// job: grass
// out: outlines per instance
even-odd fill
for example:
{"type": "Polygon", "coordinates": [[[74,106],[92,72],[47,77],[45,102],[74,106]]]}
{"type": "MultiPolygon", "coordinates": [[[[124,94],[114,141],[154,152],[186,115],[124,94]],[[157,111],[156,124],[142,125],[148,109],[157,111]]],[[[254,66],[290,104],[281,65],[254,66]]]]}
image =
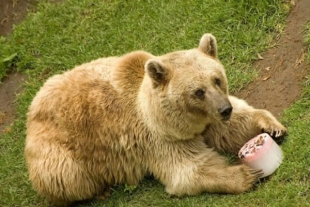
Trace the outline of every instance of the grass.
{"type": "MultiPolygon", "coordinates": [[[[23,154],[25,135],[25,124],[27,108],[38,89],[48,77],[73,67],[81,63],[104,56],[121,55],[133,50],[142,49],[157,55],[176,50],[196,47],[203,33],[212,32],[218,40],[220,58],[226,67],[230,84],[231,90],[236,92],[255,77],[256,72],[251,66],[251,62],[257,58],[257,53],[261,52],[271,46],[272,39],[281,33],[283,28],[283,20],[288,8],[284,1],[273,0],[251,1],[214,0],[210,1],[195,0],[185,1],[162,1],[158,0],[138,1],[122,1],[68,0],[62,3],[51,4],[46,1],[41,1],[38,6],[37,12],[29,15],[27,19],[21,24],[9,38],[0,38],[0,80],[13,67],[28,75],[24,92],[18,96],[17,107],[18,118],[15,122],[0,139],[0,206],[48,206],[45,200],[36,195],[29,182],[23,154]]],[[[110,198],[103,202],[92,201],[79,205],[84,207],[89,206],[245,206],[308,206],[309,194],[309,185],[310,141],[309,137],[310,111],[310,85],[308,80],[305,84],[305,91],[303,97],[293,106],[284,113],[283,121],[289,128],[290,134],[283,147],[286,157],[285,161],[271,179],[257,185],[257,190],[240,195],[228,195],[206,194],[191,197],[177,198],[172,198],[164,192],[164,187],[153,179],[145,179],[138,187],[133,189],[123,186],[115,186],[110,198]]],[[[310,23],[307,28],[306,44],[310,46],[310,23]]]]}
{"type": "MultiPolygon", "coordinates": [[[[282,21],[285,10],[285,6],[277,1],[264,1],[249,3],[245,1],[240,2],[220,0],[206,2],[201,0],[195,1],[170,1],[163,3],[159,1],[141,1],[137,2],[123,1],[111,1],[107,2],[97,1],[79,1],[69,0],[61,4],[55,4],[43,3],[39,4],[38,12],[32,15],[21,25],[17,29],[8,43],[2,39],[0,45],[3,49],[0,53],[0,58],[12,60],[19,70],[23,71],[27,70],[36,73],[43,73],[46,77],[72,67],[77,64],[103,56],[120,55],[133,50],[141,49],[146,50],[156,55],[165,53],[175,50],[192,48],[197,46],[199,40],[203,33],[212,32],[218,39],[220,57],[226,66],[232,89],[237,90],[252,79],[256,74],[249,63],[257,57],[257,53],[263,51],[270,43],[275,34],[279,33],[283,27],[282,21]]],[[[6,64],[12,64],[12,61],[6,61],[6,64]]]]}

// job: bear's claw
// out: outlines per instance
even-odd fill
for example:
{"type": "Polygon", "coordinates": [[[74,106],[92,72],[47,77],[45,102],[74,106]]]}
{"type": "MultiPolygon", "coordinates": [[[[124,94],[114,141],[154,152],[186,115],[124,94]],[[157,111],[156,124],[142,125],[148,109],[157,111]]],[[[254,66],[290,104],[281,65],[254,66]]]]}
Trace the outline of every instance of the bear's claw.
{"type": "Polygon", "coordinates": [[[282,136],[286,134],[287,131],[285,127],[274,117],[271,114],[267,113],[264,117],[259,119],[258,123],[258,127],[262,130],[260,131],[270,134],[272,137],[277,138],[282,136]]]}
{"type": "Polygon", "coordinates": [[[286,129],[268,129],[268,130],[264,128],[263,127],[262,132],[266,132],[267,133],[271,136],[277,138],[282,136],[286,134],[286,129]]]}
{"type": "Polygon", "coordinates": [[[255,177],[258,179],[265,173],[260,169],[253,169],[249,171],[251,172],[250,173],[255,177]]]}

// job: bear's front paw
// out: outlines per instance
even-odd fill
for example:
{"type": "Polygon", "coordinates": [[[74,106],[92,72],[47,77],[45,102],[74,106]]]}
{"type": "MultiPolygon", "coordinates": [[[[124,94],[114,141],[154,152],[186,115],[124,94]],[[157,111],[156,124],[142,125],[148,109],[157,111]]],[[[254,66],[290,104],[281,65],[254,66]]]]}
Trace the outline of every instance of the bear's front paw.
{"type": "Polygon", "coordinates": [[[228,169],[229,175],[230,173],[229,179],[225,180],[226,187],[225,192],[227,193],[236,194],[240,194],[245,192],[253,188],[254,185],[259,179],[263,174],[262,170],[253,169],[248,166],[244,164],[240,164],[242,165],[230,166],[228,169]]]}
{"type": "Polygon", "coordinates": [[[271,136],[276,138],[285,135],[287,130],[286,129],[282,124],[277,121],[273,121],[275,122],[264,122],[260,124],[261,131],[270,134],[271,136]]]}
{"type": "Polygon", "coordinates": [[[235,170],[239,171],[235,173],[236,178],[234,178],[234,181],[237,182],[235,185],[233,194],[237,194],[242,193],[246,191],[247,191],[253,187],[254,183],[256,183],[263,174],[262,170],[259,170],[251,168],[243,164],[242,165],[236,166],[235,170]]]}
{"type": "Polygon", "coordinates": [[[285,135],[287,131],[286,129],[273,115],[266,111],[263,111],[266,113],[261,113],[260,116],[255,117],[258,119],[257,122],[259,129],[263,132],[270,134],[271,136],[276,138],[285,135]]]}

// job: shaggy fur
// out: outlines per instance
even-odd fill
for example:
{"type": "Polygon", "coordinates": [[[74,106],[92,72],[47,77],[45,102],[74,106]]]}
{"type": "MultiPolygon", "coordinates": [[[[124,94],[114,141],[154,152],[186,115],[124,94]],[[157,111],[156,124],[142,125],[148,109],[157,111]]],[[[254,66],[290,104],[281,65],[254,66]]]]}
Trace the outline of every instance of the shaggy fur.
{"type": "Polygon", "coordinates": [[[250,189],[261,172],[243,165],[229,166],[224,158],[214,150],[235,152],[249,139],[263,130],[281,136],[286,130],[269,112],[252,108],[243,101],[228,95],[228,85],[224,69],[217,57],[217,47],[215,38],[209,34],[204,34],[197,49],[178,51],[157,57],[142,51],[138,51],[119,57],[102,58],[79,66],[72,70],[50,78],[38,92],[29,109],[28,115],[25,154],[28,166],[30,179],[36,191],[57,205],[67,205],[73,202],[106,195],[105,191],[111,185],[125,183],[136,186],[146,174],[151,173],[165,186],[168,193],[175,195],[194,195],[202,192],[241,193],[250,189]],[[230,115],[232,105],[234,111],[230,115]]]}

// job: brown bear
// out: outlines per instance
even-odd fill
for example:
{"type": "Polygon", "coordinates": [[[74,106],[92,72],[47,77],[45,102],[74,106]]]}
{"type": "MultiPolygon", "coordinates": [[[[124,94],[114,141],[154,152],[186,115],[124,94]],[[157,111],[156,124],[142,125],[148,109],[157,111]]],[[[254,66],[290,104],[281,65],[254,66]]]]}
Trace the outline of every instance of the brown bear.
{"type": "Polygon", "coordinates": [[[198,48],[194,49],[174,52],[160,56],[154,56],[146,52],[138,51],[119,57],[102,58],[79,66],[61,75],[56,75],[48,79],[32,101],[28,114],[25,153],[31,182],[36,191],[57,205],[67,205],[73,202],[98,197],[105,194],[109,186],[124,183],[136,186],[145,175],[151,174],[165,186],[168,193],[177,196],[198,194],[203,192],[236,194],[248,191],[261,175],[261,171],[252,169],[243,164],[231,166],[217,151],[227,151],[236,153],[245,142],[262,131],[279,136],[283,135],[287,130],[268,111],[255,109],[250,106],[244,101],[228,95],[228,84],[224,68],[217,58],[217,48],[216,39],[210,34],[206,34],[201,38],[198,48]]]}

